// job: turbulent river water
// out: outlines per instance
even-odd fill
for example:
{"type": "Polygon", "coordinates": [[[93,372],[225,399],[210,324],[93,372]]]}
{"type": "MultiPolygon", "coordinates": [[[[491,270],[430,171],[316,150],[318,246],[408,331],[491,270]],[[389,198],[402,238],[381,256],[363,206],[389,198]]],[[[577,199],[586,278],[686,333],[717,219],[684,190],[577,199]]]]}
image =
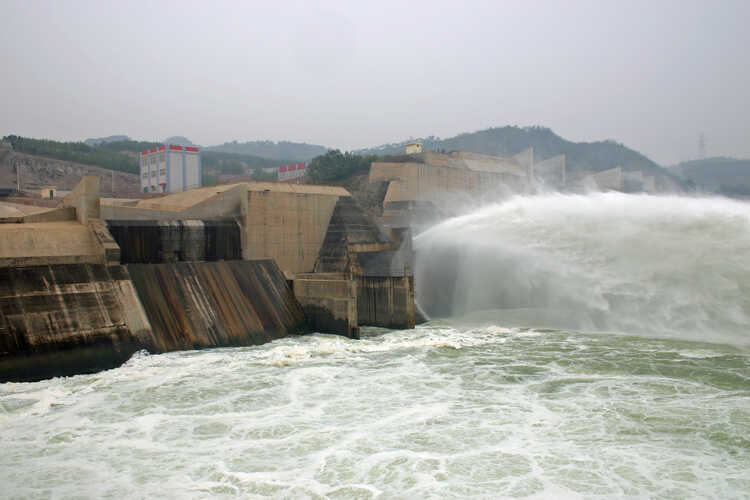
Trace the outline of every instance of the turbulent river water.
{"type": "Polygon", "coordinates": [[[442,224],[416,238],[418,298],[429,315],[448,315],[405,332],[365,328],[359,341],[324,334],[287,338],[263,346],[136,356],[120,368],[100,373],[31,383],[0,383],[0,496],[26,498],[210,498],[217,497],[360,498],[530,497],[545,498],[748,498],[750,494],[750,298],[750,206],[726,200],[603,194],[586,196],[554,195],[513,199],[442,224]]]}

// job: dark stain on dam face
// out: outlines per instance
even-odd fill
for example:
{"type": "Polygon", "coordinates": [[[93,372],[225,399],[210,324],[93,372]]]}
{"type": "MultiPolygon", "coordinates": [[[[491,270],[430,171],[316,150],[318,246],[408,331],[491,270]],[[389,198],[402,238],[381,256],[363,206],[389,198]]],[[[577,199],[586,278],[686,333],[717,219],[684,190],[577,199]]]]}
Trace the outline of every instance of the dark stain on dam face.
{"type": "Polygon", "coordinates": [[[106,222],[110,232],[120,247],[122,263],[161,263],[185,261],[212,261],[241,259],[241,234],[238,222],[233,219],[227,220],[194,220],[148,221],[113,220],[106,222]]]}
{"type": "Polygon", "coordinates": [[[135,351],[147,347],[147,338],[141,337],[142,331],[133,332],[127,324],[123,296],[128,293],[127,271],[124,267],[87,264],[67,264],[10,268],[0,268],[0,381],[21,381],[92,372],[117,366],[129,358],[135,351]]]}
{"type": "Polygon", "coordinates": [[[132,264],[127,266],[134,285],[152,328],[156,351],[161,352],[205,347],[260,344],[301,330],[304,320],[303,312],[279,268],[270,260],[255,261],[226,261],[203,263],[184,263],[149,265],[132,264]]]}
{"type": "Polygon", "coordinates": [[[247,261],[231,261],[115,266],[80,264],[0,268],[0,381],[33,381],[52,377],[94,372],[118,366],[141,348],[154,353],[188,349],[259,344],[304,330],[303,312],[284,276],[273,260],[247,261]]]}

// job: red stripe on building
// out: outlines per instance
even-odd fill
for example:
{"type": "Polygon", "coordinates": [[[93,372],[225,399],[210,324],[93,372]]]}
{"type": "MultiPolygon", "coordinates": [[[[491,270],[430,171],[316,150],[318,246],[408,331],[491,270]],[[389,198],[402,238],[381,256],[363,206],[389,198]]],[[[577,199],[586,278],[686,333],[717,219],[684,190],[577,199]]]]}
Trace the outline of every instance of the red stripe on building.
{"type": "Polygon", "coordinates": [[[171,150],[181,150],[183,149],[182,146],[176,145],[170,145],[169,148],[171,150]]]}
{"type": "Polygon", "coordinates": [[[289,164],[288,171],[295,171],[297,168],[298,167],[294,164],[290,165],[289,164]]]}
{"type": "Polygon", "coordinates": [[[305,164],[304,163],[301,163],[297,164],[297,169],[300,170],[304,169],[305,168],[305,164]]]}
{"type": "Polygon", "coordinates": [[[158,149],[160,151],[165,150],[166,148],[166,146],[162,145],[163,146],[159,146],[158,149]]]}
{"type": "Polygon", "coordinates": [[[199,150],[199,148],[195,147],[186,147],[185,150],[187,151],[194,152],[198,152],[199,150]]]}
{"type": "Polygon", "coordinates": [[[281,166],[279,169],[280,172],[286,172],[287,170],[287,166],[281,166]]]}
{"type": "Polygon", "coordinates": [[[141,155],[146,155],[148,152],[148,150],[143,150],[141,153],[141,155]]]}
{"type": "Polygon", "coordinates": [[[148,151],[151,153],[153,153],[157,151],[157,149],[156,148],[152,148],[148,151]]]}

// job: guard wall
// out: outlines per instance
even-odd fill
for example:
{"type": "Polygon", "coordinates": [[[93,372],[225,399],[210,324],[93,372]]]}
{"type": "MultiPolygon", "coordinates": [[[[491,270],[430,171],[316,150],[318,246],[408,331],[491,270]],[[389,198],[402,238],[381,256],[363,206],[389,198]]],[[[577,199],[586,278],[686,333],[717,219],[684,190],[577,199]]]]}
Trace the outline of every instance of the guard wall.
{"type": "Polygon", "coordinates": [[[525,177],[509,173],[471,170],[467,168],[457,168],[448,166],[408,162],[408,163],[374,162],[371,167],[369,182],[390,182],[384,201],[384,208],[388,208],[389,203],[412,201],[440,203],[453,199],[457,202],[468,201],[500,189],[520,190],[524,187],[525,177]]]}
{"type": "Polygon", "coordinates": [[[85,176],[63,200],[63,207],[74,207],[76,211],[76,218],[80,223],[85,224],[90,219],[96,219],[100,217],[100,186],[99,177],[93,176],[85,176]]]}
{"type": "Polygon", "coordinates": [[[565,155],[558,155],[534,164],[534,181],[543,188],[556,189],[563,188],[566,184],[566,170],[565,155]]]}
{"type": "Polygon", "coordinates": [[[0,224],[0,267],[25,266],[56,264],[104,264],[104,251],[98,243],[88,226],[74,221],[64,221],[62,222],[7,224],[0,224]]]}

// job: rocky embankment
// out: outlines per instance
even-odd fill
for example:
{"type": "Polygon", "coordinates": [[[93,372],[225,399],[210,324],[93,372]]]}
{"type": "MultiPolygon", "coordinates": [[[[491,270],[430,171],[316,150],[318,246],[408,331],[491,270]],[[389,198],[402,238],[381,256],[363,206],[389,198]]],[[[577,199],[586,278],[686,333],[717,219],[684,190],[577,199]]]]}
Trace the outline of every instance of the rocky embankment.
{"type": "Polygon", "coordinates": [[[17,183],[17,168],[20,168],[21,190],[33,191],[45,186],[56,186],[58,190],[70,190],[79,183],[84,176],[91,175],[100,177],[101,192],[105,197],[113,194],[118,197],[126,197],[140,192],[139,175],[105,169],[99,167],[21,153],[13,150],[9,144],[0,142],[0,186],[15,187],[17,183]]]}

